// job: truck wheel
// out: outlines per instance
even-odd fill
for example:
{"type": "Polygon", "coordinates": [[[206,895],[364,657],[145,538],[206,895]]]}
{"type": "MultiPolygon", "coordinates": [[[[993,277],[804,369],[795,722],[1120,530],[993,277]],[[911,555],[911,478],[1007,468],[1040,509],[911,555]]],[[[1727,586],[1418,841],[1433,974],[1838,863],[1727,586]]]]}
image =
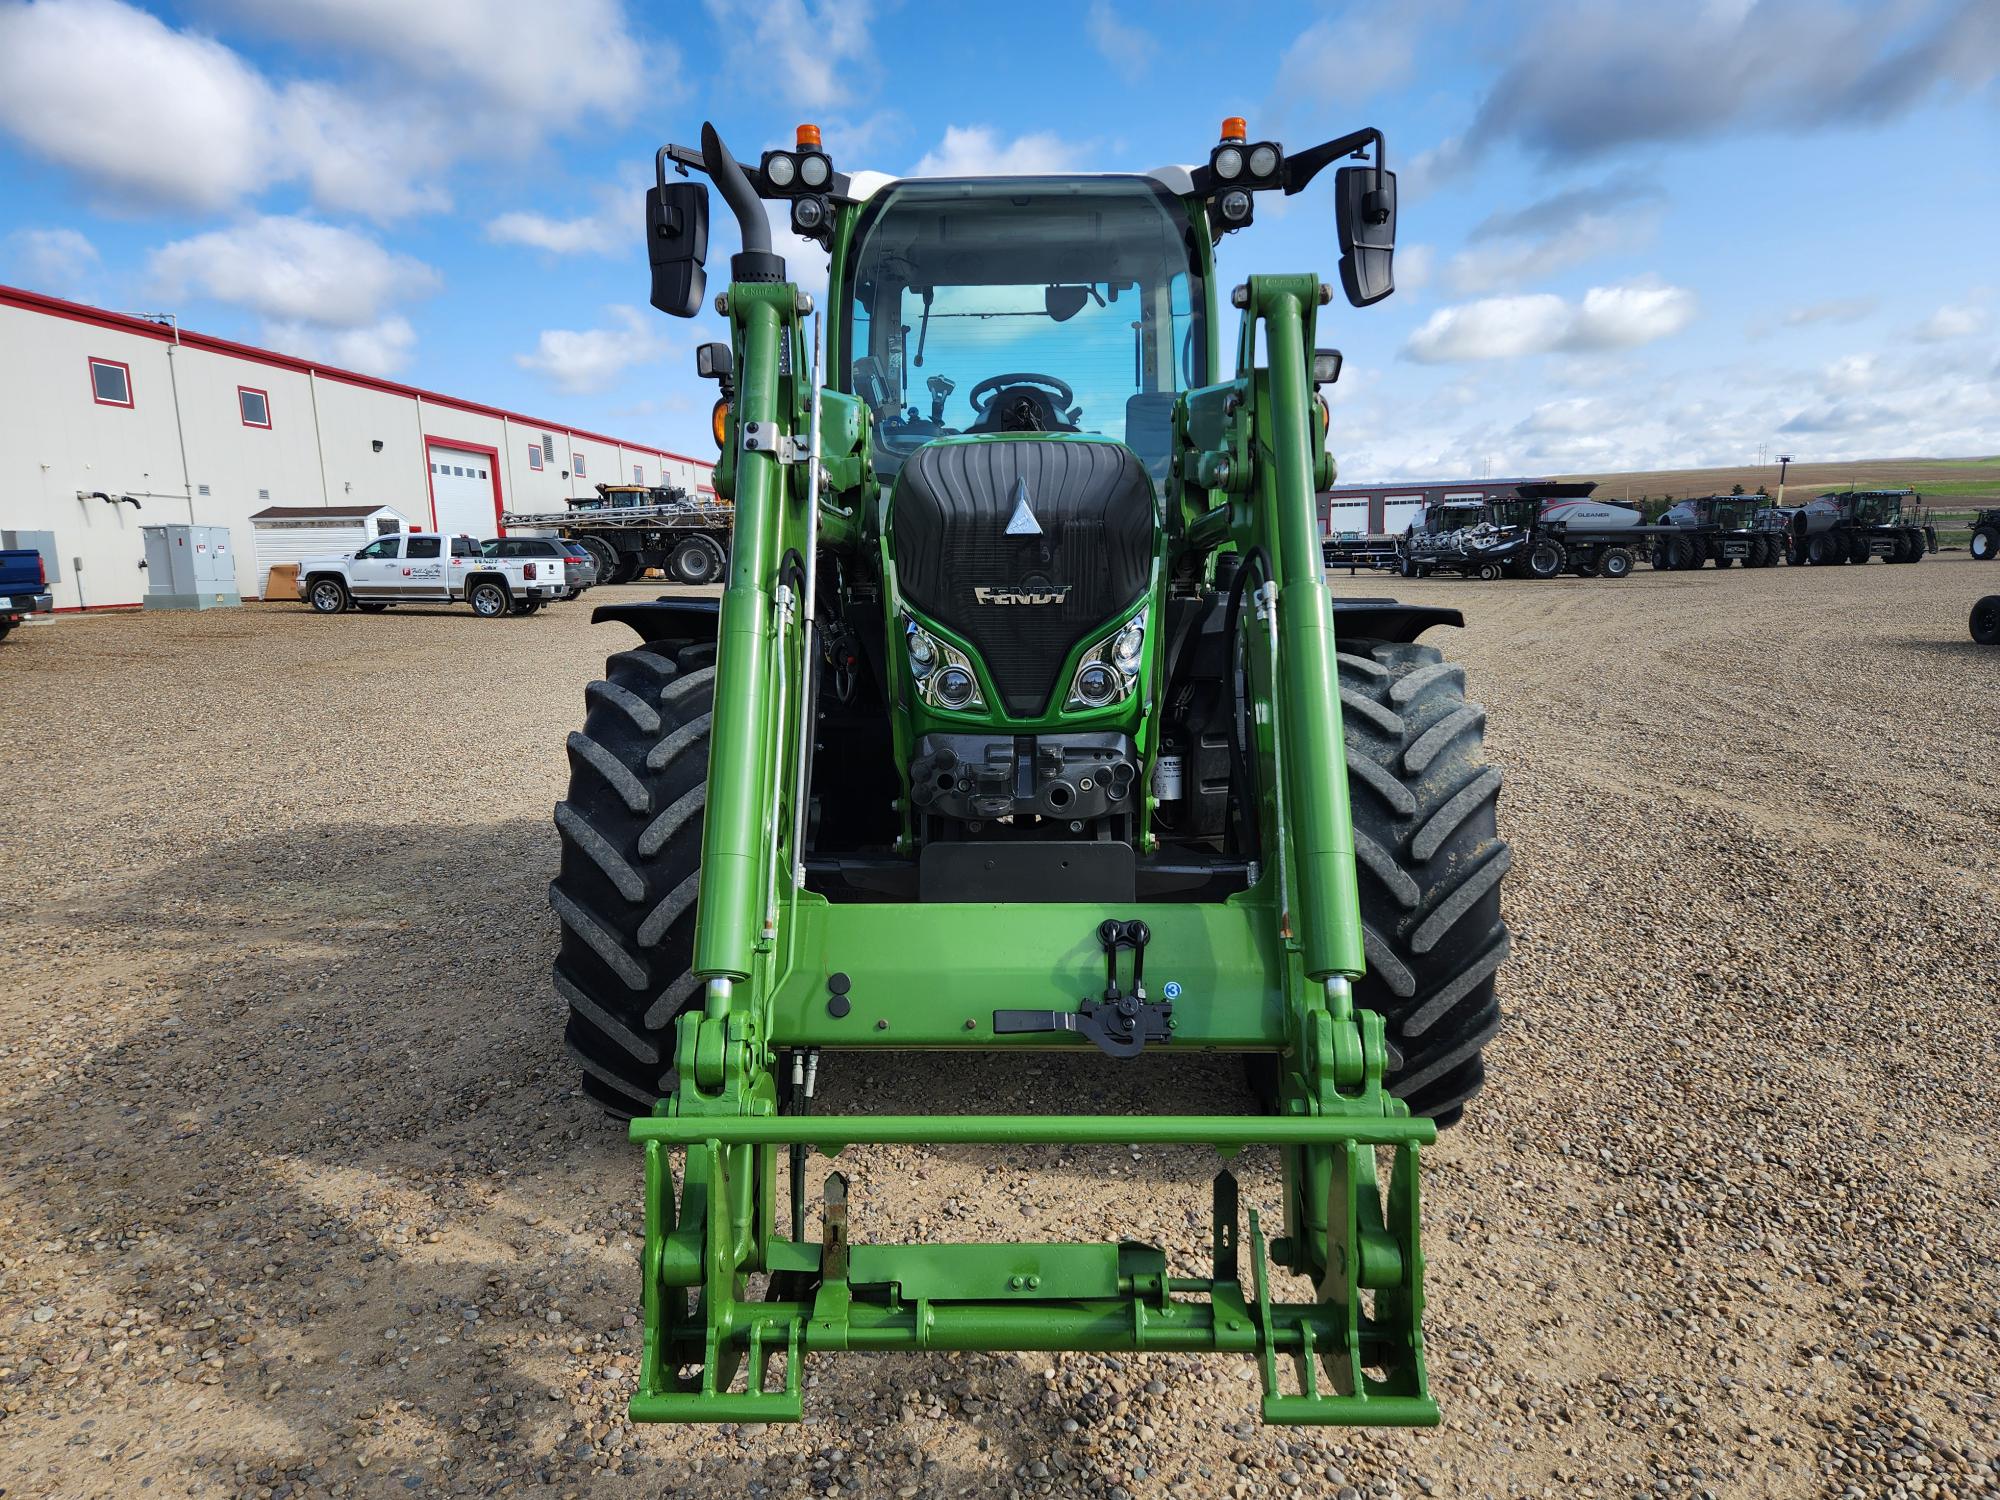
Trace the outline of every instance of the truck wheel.
{"type": "Polygon", "coordinates": [[[314,581],[309,589],[308,600],[314,611],[322,613],[339,613],[346,609],[350,600],[347,588],[339,578],[323,577],[314,581]]]}
{"type": "Polygon", "coordinates": [[[562,928],[554,972],[554,988],[568,1006],[565,1045],[582,1070],[584,1092],[615,1114],[643,1113],[674,1087],[674,1019],[684,1005],[701,999],[692,961],[714,677],[712,644],[672,650],[648,645],[610,656],[605,678],[587,687],[585,730],[569,735],[570,789],[554,815],[561,842],[561,864],[549,896],[562,928]]]}
{"type": "Polygon", "coordinates": [[[1979,644],[1988,645],[2000,644],[2000,594],[1983,596],[1974,605],[1970,615],[1969,624],[1972,639],[1979,644]]]}
{"type": "Polygon", "coordinates": [[[609,581],[614,584],[624,584],[635,580],[645,568],[643,556],[637,553],[618,553],[609,581]]]}
{"type": "Polygon", "coordinates": [[[1485,710],[1465,700],[1463,670],[1427,645],[1344,641],[1338,664],[1368,974],[1355,986],[1356,1003],[1383,1013],[1388,1025],[1388,1087],[1416,1112],[1450,1125],[1484,1082],[1482,1048],[1500,1026],[1494,974],[1510,950],[1510,936],[1501,915],[1500,886],[1512,860],[1509,846],[1499,839],[1495,821],[1502,774],[1482,761],[1485,710]]]}
{"type": "Polygon", "coordinates": [[[702,537],[689,535],[676,545],[668,560],[667,572],[676,582],[686,585],[701,585],[710,582],[717,573],[715,555],[702,537]]]}
{"type": "Polygon", "coordinates": [[[1477,568],[1477,575],[1480,580],[1489,582],[1499,580],[1503,575],[1502,565],[1488,561],[1477,568]]]}
{"type": "Polygon", "coordinates": [[[496,618],[508,614],[511,604],[509,592],[503,585],[492,579],[480,579],[473,584],[468,594],[468,600],[474,612],[481,617],[496,618]]]}
{"type": "Polygon", "coordinates": [[[1834,560],[1833,538],[1823,533],[1808,538],[1805,548],[1805,560],[1809,565],[1827,565],[1834,560]]]}
{"type": "Polygon", "coordinates": [[[1630,576],[1635,564],[1634,556],[1628,549],[1621,547],[1610,547],[1605,550],[1599,559],[1598,568],[1605,578],[1616,580],[1630,576]]]}
{"type": "Polygon", "coordinates": [[[1973,559],[1981,561],[1990,561],[2000,555],[2000,528],[1983,527],[1972,532],[1968,545],[1968,549],[1973,559]]]}
{"type": "Polygon", "coordinates": [[[1912,534],[1913,540],[1913,545],[1909,561],[1913,563],[1923,561],[1929,550],[1929,537],[1922,528],[1913,528],[1912,534]]]}
{"type": "Polygon", "coordinates": [[[1562,544],[1550,539],[1544,539],[1536,543],[1528,555],[1526,565],[1528,571],[1534,578],[1549,579],[1557,577],[1563,572],[1566,560],[1566,553],[1562,544]]]}

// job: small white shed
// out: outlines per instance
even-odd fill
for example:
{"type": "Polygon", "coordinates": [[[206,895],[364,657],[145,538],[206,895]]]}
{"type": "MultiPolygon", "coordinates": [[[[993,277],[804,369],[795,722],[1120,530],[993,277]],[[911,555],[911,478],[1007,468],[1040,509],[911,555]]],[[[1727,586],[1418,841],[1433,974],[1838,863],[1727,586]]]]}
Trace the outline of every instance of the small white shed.
{"type": "Polygon", "coordinates": [[[267,577],[273,565],[298,562],[309,556],[354,550],[382,535],[413,529],[409,521],[396,509],[387,505],[346,504],[322,506],[270,506],[251,516],[259,581],[267,577]]]}

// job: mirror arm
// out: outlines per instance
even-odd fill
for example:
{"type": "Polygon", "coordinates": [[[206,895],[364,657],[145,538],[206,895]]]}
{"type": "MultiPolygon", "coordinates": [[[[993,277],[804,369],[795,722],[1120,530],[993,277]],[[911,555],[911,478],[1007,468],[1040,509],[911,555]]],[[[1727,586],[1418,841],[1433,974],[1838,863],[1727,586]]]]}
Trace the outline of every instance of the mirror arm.
{"type": "MultiPolygon", "coordinates": [[[[702,128],[702,152],[705,168],[731,209],[738,223],[742,246],[740,256],[771,256],[769,221],[746,173],[730,152],[711,123],[705,122],[702,128]]],[[[777,275],[767,279],[783,280],[783,266],[780,260],[777,275]]]]}
{"type": "Polygon", "coordinates": [[[1341,158],[1361,155],[1371,144],[1374,149],[1374,167],[1377,174],[1376,189],[1380,187],[1380,173],[1386,166],[1384,137],[1379,129],[1368,127],[1286,157],[1283,190],[1288,197],[1305,189],[1323,168],[1341,158]]]}

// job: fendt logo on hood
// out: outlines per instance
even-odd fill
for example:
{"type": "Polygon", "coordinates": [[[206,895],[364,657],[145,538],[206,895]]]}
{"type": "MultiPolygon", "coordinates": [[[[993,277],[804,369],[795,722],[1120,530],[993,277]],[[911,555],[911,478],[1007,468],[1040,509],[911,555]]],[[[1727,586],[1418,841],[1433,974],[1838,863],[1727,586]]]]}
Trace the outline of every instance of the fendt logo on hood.
{"type": "Polygon", "coordinates": [[[1070,589],[1069,584],[1027,584],[1014,586],[975,586],[975,597],[979,603],[995,605],[1058,605],[1064,602],[1070,589]]]}

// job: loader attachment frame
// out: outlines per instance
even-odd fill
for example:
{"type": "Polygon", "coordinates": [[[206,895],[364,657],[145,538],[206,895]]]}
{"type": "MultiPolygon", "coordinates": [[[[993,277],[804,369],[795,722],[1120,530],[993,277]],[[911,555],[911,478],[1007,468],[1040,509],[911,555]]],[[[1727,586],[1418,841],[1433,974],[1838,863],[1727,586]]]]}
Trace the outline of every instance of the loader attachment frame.
{"type": "MultiPolygon", "coordinates": [[[[1233,546],[1255,573],[1239,622],[1257,776],[1260,859],[1246,890],[1212,903],[844,904],[807,889],[799,807],[808,782],[812,634],[807,559],[832,536],[852,545],[864,517],[821,492],[821,476],[864,482],[867,424],[848,397],[819,395],[801,295],[789,283],[737,279],[722,299],[740,379],[717,484],[734,490],[736,528],[726,587],[714,615],[629,620],[644,633],[698,631],[716,643],[712,740],[708,777],[693,971],[704,988],[675,1024],[675,1092],[630,1127],[645,1153],[642,1367],[630,1414],[645,1421],[798,1420],[806,1356],[927,1349],[1235,1352],[1258,1360],[1266,1421],[1292,1424],[1431,1425],[1439,1418],[1425,1375],[1417,1152],[1436,1132],[1384,1089],[1384,1019],[1354,1006],[1349,982],[1364,971],[1331,604],[1323,580],[1313,492],[1332,475],[1310,377],[1315,312],[1328,293],[1315,277],[1276,275],[1247,282],[1234,377],[1179,398],[1174,475],[1163,498],[1169,555],[1178,563],[1233,546]],[[826,1176],[818,1234],[809,1233],[804,1155],[875,1143],[1208,1144],[1226,1156],[1255,1145],[1280,1151],[1285,1222],[1270,1240],[1254,1208],[1245,1227],[1232,1174],[1214,1178],[1210,1264],[1197,1275],[1141,1243],[881,1245],[866,1241],[843,1174],[826,1176]],[[1265,1116],[822,1116],[781,1111],[780,1070],[811,1076],[823,1052],[868,1048],[1075,1048],[1104,1043],[1108,1024],[1128,1056],[1140,1046],[1273,1053],[1279,1062],[1276,1113],[1265,1116]],[[1022,1021],[1119,1005],[1126,1019],[1092,1027],[1022,1021]],[[1277,1273],[1303,1278],[1307,1299],[1288,1300],[1277,1273]],[[1116,950],[1136,946],[1153,995],[1116,950]],[[1268,364],[1253,365],[1261,327],[1268,364]],[[791,1211],[779,1224],[780,1177],[791,1211]]],[[[1388,621],[1405,640],[1427,620],[1388,621]]]]}

